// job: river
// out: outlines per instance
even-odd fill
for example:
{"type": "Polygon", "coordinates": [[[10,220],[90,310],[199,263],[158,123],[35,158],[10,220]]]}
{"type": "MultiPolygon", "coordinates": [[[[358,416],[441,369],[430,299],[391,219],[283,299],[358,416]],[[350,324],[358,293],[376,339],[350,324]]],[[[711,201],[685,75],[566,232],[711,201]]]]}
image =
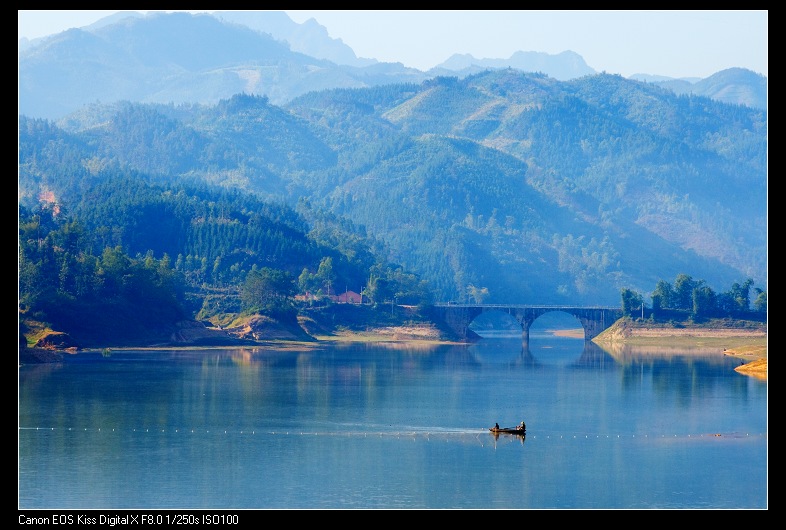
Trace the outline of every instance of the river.
{"type": "Polygon", "coordinates": [[[179,510],[320,509],[767,509],[768,503],[767,383],[733,371],[739,361],[715,351],[663,348],[606,350],[582,340],[534,332],[526,349],[517,338],[487,338],[473,345],[327,343],[285,350],[276,348],[132,350],[70,354],[63,363],[19,367],[19,509],[72,510],[99,509],[179,510]],[[527,436],[493,435],[487,430],[497,422],[504,427],[526,421],[527,436]]]}

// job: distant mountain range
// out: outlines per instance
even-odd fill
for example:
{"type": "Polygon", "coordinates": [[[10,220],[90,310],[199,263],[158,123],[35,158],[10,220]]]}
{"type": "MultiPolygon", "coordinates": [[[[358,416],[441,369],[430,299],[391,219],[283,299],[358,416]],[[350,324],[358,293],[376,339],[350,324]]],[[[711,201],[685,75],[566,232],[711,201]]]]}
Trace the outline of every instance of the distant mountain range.
{"type": "MultiPolygon", "coordinates": [[[[458,55],[430,72],[360,59],[313,24],[275,24],[277,36],[228,21],[239,18],[261,26],[268,21],[224,11],[220,16],[173,14],[119,16],[90,28],[70,30],[19,50],[20,169],[18,201],[32,207],[45,195],[49,200],[80,203],[83,210],[108,202],[99,186],[131,176],[174,188],[160,196],[164,202],[180,196],[179,183],[227,189],[302,210],[324,212],[365,232],[388,249],[385,257],[428,282],[438,301],[467,300],[467,288],[489,287],[489,302],[618,304],[621,287],[649,294],[660,279],[670,281],[683,272],[719,290],[750,278],[767,289],[767,136],[766,79],[744,69],[731,69],[693,83],[652,78],[641,81],[603,73],[593,75],[578,55],[513,54],[517,67],[503,68],[458,55]],[[308,40],[332,59],[302,54],[308,40]],[[759,99],[764,107],[741,102],[759,99]]],[[[141,204],[122,218],[123,227],[103,227],[111,233],[133,233],[135,226],[160,226],[156,208],[141,204]]],[[[158,233],[145,233],[130,256],[152,248],[177,257],[179,241],[158,241],[158,233]]],[[[216,214],[217,226],[240,230],[251,217],[239,206],[236,218],[216,214]]],[[[351,248],[351,241],[336,232],[323,236],[351,248]]],[[[184,219],[184,226],[199,226],[200,219],[184,219]]],[[[351,285],[367,281],[368,277],[352,278],[351,285]]]]}
{"type": "MultiPolygon", "coordinates": [[[[477,59],[469,55],[457,54],[427,72],[405,67],[399,63],[382,63],[372,58],[358,58],[352,49],[340,40],[331,38],[325,28],[312,19],[301,24],[292,21],[283,11],[220,11],[213,14],[161,13],[142,14],[128,11],[115,14],[91,25],[33,41],[19,40],[19,113],[34,117],[59,118],[87,104],[123,100],[157,103],[213,103],[237,93],[266,95],[274,104],[284,104],[307,92],[332,88],[359,88],[406,82],[419,83],[437,76],[456,76],[460,78],[489,69],[511,68],[527,72],[541,72],[560,81],[598,74],[576,52],[566,51],[556,55],[520,51],[505,59],[477,59]]],[[[638,75],[632,78],[665,87],[679,94],[703,95],[720,101],[767,109],[767,79],[746,69],[733,68],[701,80],[676,79],[638,75]]]]}

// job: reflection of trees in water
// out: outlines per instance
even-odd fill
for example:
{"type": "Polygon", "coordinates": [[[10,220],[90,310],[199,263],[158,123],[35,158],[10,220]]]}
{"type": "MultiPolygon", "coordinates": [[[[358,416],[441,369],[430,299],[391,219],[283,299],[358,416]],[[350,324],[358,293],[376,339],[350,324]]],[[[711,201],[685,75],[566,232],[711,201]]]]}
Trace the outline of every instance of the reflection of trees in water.
{"type": "Polygon", "coordinates": [[[676,404],[688,406],[694,399],[705,396],[715,396],[718,388],[731,387],[736,395],[744,398],[749,391],[748,380],[733,371],[734,364],[727,357],[717,353],[713,356],[674,355],[669,358],[641,357],[623,366],[623,381],[627,388],[640,386],[643,381],[651,386],[659,394],[676,396],[676,404]]]}
{"type": "Polygon", "coordinates": [[[655,345],[605,344],[598,346],[610,356],[619,367],[622,375],[621,382],[626,391],[638,391],[642,388],[652,387],[659,396],[673,396],[677,405],[689,405],[692,400],[704,396],[711,396],[721,387],[730,387],[735,394],[744,398],[749,392],[748,379],[734,372],[735,360],[719,351],[717,347],[655,345]]]}
{"type": "MultiPolygon", "coordinates": [[[[665,386],[687,397],[695,393],[693,387],[698,379],[702,381],[701,393],[720,383],[718,376],[728,377],[733,385],[745,389],[749,379],[734,372],[736,359],[724,355],[715,348],[678,348],[663,346],[600,345],[590,341],[566,339],[537,343],[535,349],[517,339],[482,339],[476,343],[467,345],[411,343],[357,343],[322,345],[298,349],[243,348],[222,350],[161,352],[156,355],[167,360],[189,363],[194,360],[206,378],[216,366],[231,364],[244,368],[238,374],[257,382],[267,380],[269,369],[289,367],[306,376],[326,380],[339,380],[344,384],[374,380],[380,373],[395,374],[407,378],[448,367],[458,370],[476,369],[486,366],[517,368],[541,368],[558,364],[568,369],[620,370],[623,385],[632,390],[644,385],[665,386]]],[[[118,349],[107,362],[116,363],[125,358],[124,352],[118,349]]],[[[157,377],[166,378],[166,372],[161,372],[157,377]]]]}

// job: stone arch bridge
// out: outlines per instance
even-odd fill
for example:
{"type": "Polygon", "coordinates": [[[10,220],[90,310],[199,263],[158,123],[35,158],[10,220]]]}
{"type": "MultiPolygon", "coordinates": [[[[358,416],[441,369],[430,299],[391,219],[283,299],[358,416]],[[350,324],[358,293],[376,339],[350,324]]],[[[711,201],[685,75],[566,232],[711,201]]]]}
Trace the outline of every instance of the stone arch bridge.
{"type": "Polygon", "coordinates": [[[435,316],[440,319],[463,340],[468,340],[471,332],[469,326],[473,320],[483,313],[489,311],[496,311],[507,313],[521,325],[523,343],[529,343],[529,327],[537,318],[548,312],[561,311],[575,316],[583,325],[585,341],[589,341],[613,324],[618,319],[623,315],[621,308],[590,306],[586,307],[572,306],[530,305],[478,304],[455,304],[439,303],[434,305],[435,316]]]}

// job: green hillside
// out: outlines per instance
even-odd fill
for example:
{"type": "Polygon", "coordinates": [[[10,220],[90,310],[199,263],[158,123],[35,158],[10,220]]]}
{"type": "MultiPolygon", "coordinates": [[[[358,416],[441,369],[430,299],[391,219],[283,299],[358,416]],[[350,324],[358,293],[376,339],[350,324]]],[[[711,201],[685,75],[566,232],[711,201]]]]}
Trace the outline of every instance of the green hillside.
{"type": "MultiPolygon", "coordinates": [[[[95,104],[54,123],[20,117],[20,203],[33,210],[45,196],[78,217],[89,230],[100,230],[104,244],[119,245],[131,256],[147,253],[190,256],[235,266],[231,281],[237,281],[273,240],[287,233],[255,239],[250,227],[258,227],[255,211],[286,207],[301,214],[292,246],[308,233],[315,218],[326,215],[373,243],[378,261],[392,264],[426,284],[433,300],[468,300],[470,287],[487,288],[491,303],[617,304],[622,287],[648,294],[658,280],[687,272],[718,290],[747,277],[766,290],[767,229],[766,112],[692,96],[679,96],[652,85],[603,74],[562,82],[540,75],[500,69],[460,78],[440,77],[426,82],[312,92],[279,107],[262,97],[239,94],[216,105],[95,104]],[[131,192],[140,182],[157,187],[156,198],[139,199],[148,189],[131,192]],[[216,234],[223,243],[201,248],[201,232],[216,234]],[[208,205],[195,212],[183,208],[191,200],[208,205]],[[195,189],[218,196],[192,198],[195,189]]],[[[296,276],[304,263],[316,271],[319,254],[304,244],[306,259],[293,259],[289,244],[276,247],[273,262],[296,276]]],[[[367,263],[348,275],[369,278],[367,263]]],[[[330,244],[339,249],[343,238],[332,236],[330,244]]],[[[350,285],[365,285],[353,276],[350,285]]]]}

